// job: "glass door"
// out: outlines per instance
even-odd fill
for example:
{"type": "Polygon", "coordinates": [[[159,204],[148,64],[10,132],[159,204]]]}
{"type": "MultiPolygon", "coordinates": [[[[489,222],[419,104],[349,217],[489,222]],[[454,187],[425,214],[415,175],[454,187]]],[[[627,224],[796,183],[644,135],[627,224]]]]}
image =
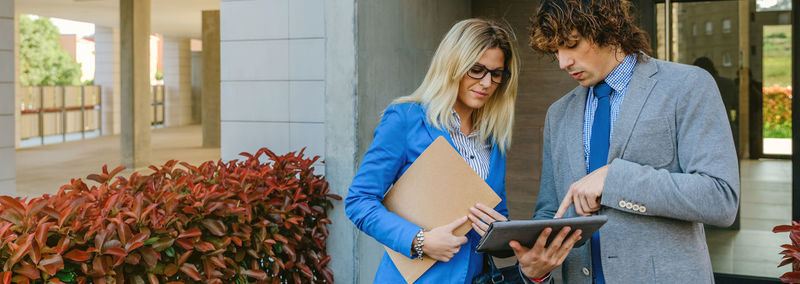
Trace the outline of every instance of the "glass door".
{"type": "Polygon", "coordinates": [[[790,242],[787,234],[772,234],[772,228],[777,225],[789,224],[792,218],[792,166],[791,85],[792,57],[791,0],[667,1],[656,1],[652,14],[655,24],[653,45],[656,56],[661,59],[698,66],[708,71],[714,78],[726,109],[740,162],[741,193],[739,214],[734,225],[728,228],[705,228],[713,267],[719,283],[774,283],[784,273],[791,270],[790,266],[776,267],[781,262],[780,245],[790,242]]]}

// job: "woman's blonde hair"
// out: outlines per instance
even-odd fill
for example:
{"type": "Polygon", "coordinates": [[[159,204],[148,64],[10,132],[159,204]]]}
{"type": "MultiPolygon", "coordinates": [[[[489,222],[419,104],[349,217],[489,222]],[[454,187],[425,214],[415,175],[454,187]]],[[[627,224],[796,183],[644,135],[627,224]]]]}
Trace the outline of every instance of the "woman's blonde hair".
{"type": "Polygon", "coordinates": [[[460,81],[479,59],[488,48],[500,48],[504,55],[504,69],[512,73],[510,78],[498,87],[485,105],[475,111],[471,117],[481,141],[495,142],[504,154],[511,142],[513,128],[514,104],[517,94],[519,62],[514,44],[515,37],[510,29],[492,21],[481,19],[466,19],[455,24],[445,36],[434,54],[432,62],[422,83],[411,95],[398,98],[393,103],[419,102],[427,109],[427,121],[441,130],[453,118],[452,110],[457,99],[460,81]]]}

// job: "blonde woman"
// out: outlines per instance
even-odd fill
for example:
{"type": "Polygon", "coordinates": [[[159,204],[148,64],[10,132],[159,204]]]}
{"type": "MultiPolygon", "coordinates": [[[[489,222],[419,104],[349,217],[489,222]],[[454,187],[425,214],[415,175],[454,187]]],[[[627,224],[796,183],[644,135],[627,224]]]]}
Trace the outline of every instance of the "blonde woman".
{"type": "MultiPolygon", "coordinates": [[[[440,43],[424,80],[417,90],[409,96],[398,98],[384,111],[381,122],[374,132],[374,138],[350,187],[346,200],[346,214],[358,228],[384,245],[411,258],[427,256],[439,261],[418,279],[416,283],[470,283],[482,270],[484,256],[473,251],[490,222],[507,219],[508,212],[505,197],[505,158],[511,141],[515,98],[518,84],[518,60],[511,31],[491,21],[476,19],[468,19],[455,24],[440,43]],[[470,214],[438,228],[422,228],[388,211],[381,203],[387,190],[438,136],[444,136],[467,162],[491,187],[503,200],[495,209],[477,204],[470,214]],[[470,219],[473,229],[464,237],[454,236],[452,230],[470,219]]],[[[403,277],[385,253],[375,276],[374,283],[403,283],[403,277]]]]}

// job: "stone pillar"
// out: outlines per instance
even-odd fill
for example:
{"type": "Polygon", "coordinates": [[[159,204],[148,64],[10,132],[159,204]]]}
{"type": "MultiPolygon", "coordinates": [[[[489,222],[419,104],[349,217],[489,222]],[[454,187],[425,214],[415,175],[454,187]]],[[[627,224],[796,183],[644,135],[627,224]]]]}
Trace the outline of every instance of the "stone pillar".
{"type": "Polygon", "coordinates": [[[164,37],[163,52],[163,65],[165,92],[165,126],[177,126],[190,124],[192,119],[191,106],[191,61],[190,38],[178,38],[164,37]]]}
{"type": "MultiPolygon", "coordinates": [[[[346,197],[348,188],[357,169],[357,121],[358,117],[357,106],[357,89],[356,20],[356,0],[330,1],[325,8],[325,32],[328,39],[326,43],[326,85],[325,124],[326,178],[333,193],[346,197]]],[[[374,269],[364,269],[359,254],[361,248],[358,243],[360,233],[347,218],[345,214],[343,201],[334,201],[334,207],[328,218],[333,220],[328,241],[328,253],[333,257],[329,265],[333,271],[336,282],[349,283],[368,283],[371,281],[359,282],[359,274],[374,273],[374,269]],[[362,269],[369,272],[359,273],[362,269]]],[[[364,262],[378,262],[378,256],[364,262]]]]}
{"type": "MultiPolygon", "coordinates": [[[[220,53],[221,48],[220,39],[220,10],[213,10],[211,11],[203,11],[202,18],[202,40],[203,49],[202,56],[203,60],[202,105],[202,119],[203,147],[220,147],[220,133],[221,129],[220,122],[220,72],[221,68],[220,53]]],[[[245,57],[256,56],[255,54],[241,54],[240,56],[245,57]]],[[[268,65],[262,65],[258,67],[266,70],[268,65]]],[[[245,20],[244,17],[240,20],[245,20]]]]}
{"type": "Polygon", "coordinates": [[[191,124],[197,124],[202,122],[201,114],[202,110],[202,80],[203,76],[202,67],[202,51],[192,51],[191,54],[191,102],[191,124]]]}
{"type": "Polygon", "coordinates": [[[0,160],[4,162],[0,164],[0,195],[5,195],[16,196],[16,191],[15,140],[16,134],[15,117],[18,112],[18,106],[15,96],[15,25],[14,0],[0,0],[0,160]]]}
{"type": "Polygon", "coordinates": [[[123,165],[129,168],[136,168],[148,166],[151,150],[151,98],[149,73],[150,37],[150,1],[126,0],[120,0],[120,6],[121,78],[121,160],[123,165]]]}
{"type": "Polygon", "coordinates": [[[101,135],[111,135],[120,133],[120,32],[118,28],[114,28],[99,26],[95,26],[95,42],[96,70],[94,84],[100,86],[102,92],[101,105],[102,110],[101,119],[101,135]]]}

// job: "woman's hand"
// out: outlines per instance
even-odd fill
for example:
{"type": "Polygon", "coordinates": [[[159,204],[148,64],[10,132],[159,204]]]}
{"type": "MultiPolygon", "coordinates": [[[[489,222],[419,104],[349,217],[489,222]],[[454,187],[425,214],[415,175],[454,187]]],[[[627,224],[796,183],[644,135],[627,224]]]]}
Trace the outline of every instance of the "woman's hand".
{"type": "Polygon", "coordinates": [[[469,209],[471,214],[468,216],[472,224],[473,228],[482,238],[488,229],[489,224],[496,221],[507,221],[507,218],[498,212],[491,208],[479,203],[469,209]]]}
{"type": "Polygon", "coordinates": [[[433,229],[424,233],[423,250],[424,255],[429,257],[438,261],[447,262],[458,252],[461,246],[467,242],[467,238],[464,236],[455,236],[452,232],[466,221],[468,217],[464,216],[464,217],[459,218],[450,223],[433,229]]]}

